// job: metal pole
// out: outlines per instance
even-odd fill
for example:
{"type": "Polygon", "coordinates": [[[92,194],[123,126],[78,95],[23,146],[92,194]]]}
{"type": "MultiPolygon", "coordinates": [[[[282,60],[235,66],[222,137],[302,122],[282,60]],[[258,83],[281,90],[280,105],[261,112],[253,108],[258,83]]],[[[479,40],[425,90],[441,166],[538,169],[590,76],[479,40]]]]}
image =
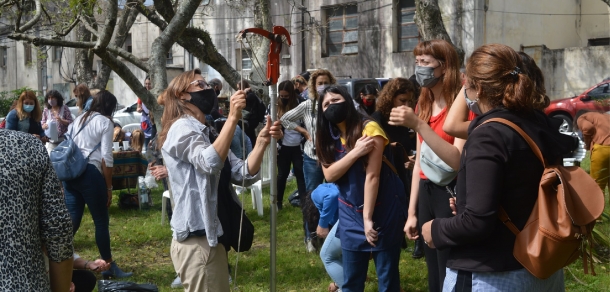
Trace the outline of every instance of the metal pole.
{"type": "MultiPolygon", "coordinates": [[[[270,183],[270,213],[271,211],[270,228],[270,292],[276,292],[276,246],[277,204],[277,142],[275,138],[271,138],[269,157],[270,161],[269,165],[270,183]]],[[[272,123],[277,120],[277,106],[276,85],[269,85],[270,106],[272,123]]]]}

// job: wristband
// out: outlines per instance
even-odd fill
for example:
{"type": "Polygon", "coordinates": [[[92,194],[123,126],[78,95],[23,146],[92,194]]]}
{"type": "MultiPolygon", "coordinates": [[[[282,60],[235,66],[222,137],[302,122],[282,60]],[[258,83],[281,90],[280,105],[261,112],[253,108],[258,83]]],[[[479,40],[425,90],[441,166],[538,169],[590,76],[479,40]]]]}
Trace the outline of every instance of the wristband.
{"type": "Polygon", "coordinates": [[[86,261],[84,267],[85,270],[89,269],[87,267],[87,266],[89,262],[90,261],[86,261]]]}
{"type": "Polygon", "coordinates": [[[113,187],[111,186],[107,188],[108,191],[112,191],[113,189],[113,187]]]}

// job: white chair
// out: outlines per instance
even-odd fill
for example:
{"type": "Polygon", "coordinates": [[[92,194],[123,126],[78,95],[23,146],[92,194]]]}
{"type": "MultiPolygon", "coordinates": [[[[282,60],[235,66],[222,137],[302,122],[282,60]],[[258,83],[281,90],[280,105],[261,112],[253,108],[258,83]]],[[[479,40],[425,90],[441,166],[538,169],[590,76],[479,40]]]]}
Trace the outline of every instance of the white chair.
{"type": "Polygon", "coordinates": [[[164,191],[162,197],[162,208],[161,221],[161,225],[165,225],[164,224],[166,213],[167,204],[165,198],[171,199],[170,198],[170,192],[168,191],[164,191]]]}
{"type": "Polygon", "coordinates": [[[130,133],[134,130],[139,129],[141,129],[141,125],[138,123],[131,123],[133,124],[128,124],[122,127],[122,130],[126,133],[130,133]]]}

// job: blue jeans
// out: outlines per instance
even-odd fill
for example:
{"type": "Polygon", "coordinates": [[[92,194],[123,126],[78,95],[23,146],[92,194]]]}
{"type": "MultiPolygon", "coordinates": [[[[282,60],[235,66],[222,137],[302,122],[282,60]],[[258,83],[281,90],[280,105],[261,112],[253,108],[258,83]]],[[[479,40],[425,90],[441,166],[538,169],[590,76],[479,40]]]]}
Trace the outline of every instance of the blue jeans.
{"type": "Polygon", "coordinates": [[[341,288],[343,292],[360,292],[364,291],[365,283],[368,267],[369,259],[371,254],[375,263],[378,280],[378,291],[393,292],[400,292],[399,268],[400,248],[400,243],[392,247],[382,251],[370,252],[354,251],[342,250],[343,256],[344,283],[341,288]]]}
{"type": "Polygon", "coordinates": [[[343,263],[341,245],[340,239],[335,236],[339,222],[337,221],[330,231],[328,235],[325,240],[320,252],[320,257],[323,263],[328,274],[337,285],[337,286],[341,288],[344,282],[343,267],[343,263]]]}
{"type": "Polygon", "coordinates": [[[78,178],[68,181],[62,182],[64,190],[66,205],[71,217],[73,225],[73,232],[75,235],[80,226],[82,220],[85,204],[87,205],[94,221],[96,242],[101,258],[108,261],[112,259],[110,244],[109,227],[109,215],[107,205],[108,196],[106,184],[104,178],[98,169],[93,164],[88,164],[84,173],[78,178]]]}
{"type": "Polygon", "coordinates": [[[321,167],[318,163],[318,161],[311,158],[305,154],[303,154],[303,169],[307,192],[313,191],[316,187],[322,183],[324,179],[324,175],[321,167]]]}
{"type": "Polygon", "coordinates": [[[466,291],[478,292],[525,291],[565,291],[563,269],[560,269],[547,279],[539,279],[534,276],[525,269],[521,269],[503,272],[462,272],[454,269],[446,268],[446,276],[444,280],[443,292],[466,291]],[[457,281],[462,276],[460,286],[457,286],[457,281]]]}
{"type": "MultiPolygon", "coordinates": [[[[324,181],[324,175],[321,167],[318,163],[318,161],[311,158],[304,153],[303,154],[303,169],[306,187],[306,191],[309,192],[313,191],[319,185],[324,181]]],[[[303,225],[305,233],[305,239],[307,240],[311,239],[311,235],[309,233],[307,224],[304,219],[303,225]]]]}

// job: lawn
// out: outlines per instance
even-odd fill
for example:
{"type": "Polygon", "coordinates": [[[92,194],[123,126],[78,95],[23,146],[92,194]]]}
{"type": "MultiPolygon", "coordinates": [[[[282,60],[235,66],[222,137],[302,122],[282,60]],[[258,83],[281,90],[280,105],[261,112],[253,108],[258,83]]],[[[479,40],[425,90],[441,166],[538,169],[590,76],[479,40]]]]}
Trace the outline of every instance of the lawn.
{"type": "MultiPolygon", "coordinates": [[[[169,287],[175,275],[170,256],[171,231],[166,219],[165,225],[161,225],[161,188],[153,191],[154,208],[146,211],[122,210],[116,206],[119,191],[114,192],[114,203],[110,209],[110,220],[111,242],[114,259],[123,270],[134,272],[134,276],[125,280],[141,283],[147,282],[156,284],[161,291],[180,291],[169,287]]],[[[307,253],[304,244],[300,209],[289,206],[285,206],[278,214],[277,239],[276,286],[278,291],[326,291],[331,280],[327,275],[320,259],[316,253],[307,253]]],[[[252,207],[250,194],[243,196],[246,212],[256,229],[254,245],[250,251],[240,254],[235,281],[239,291],[269,291],[270,276],[269,272],[270,220],[268,188],[264,190],[265,205],[264,216],[260,217],[252,207]]],[[[584,275],[581,261],[577,261],[565,269],[566,287],[568,291],[607,291],[610,286],[610,267],[608,263],[610,258],[607,253],[602,255],[603,263],[596,264],[595,269],[598,276],[584,275]]],[[[424,259],[413,260],[410,255],[413,246],[410,241],[408,250],[402,253],[400,262],[401,286],[406,291],[427,291],[426,268],[424,259]]],[[[75,251],[87,259],[95,258],[98,254],[94,236],[94,225],[87,212],[74,241],[75,251]]],[[[372,261],[369,270],[369,278],[365,291],[377,291],[376,278],[372,261]]],[[[231,277],[235,277],[236,253],[230,251],[229,260],[233,270],[231,277]]],[[[610,235],[610,223],[604,222],[598,225],[606,235],[610,235]]],[[[291,193],[297,187],[293,180],[287,187],[287,193],[291,193]]],[[[588,163],[584,162],[582,167],[588,170],[588,163]]]]}

